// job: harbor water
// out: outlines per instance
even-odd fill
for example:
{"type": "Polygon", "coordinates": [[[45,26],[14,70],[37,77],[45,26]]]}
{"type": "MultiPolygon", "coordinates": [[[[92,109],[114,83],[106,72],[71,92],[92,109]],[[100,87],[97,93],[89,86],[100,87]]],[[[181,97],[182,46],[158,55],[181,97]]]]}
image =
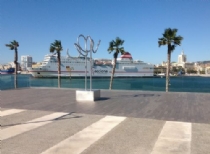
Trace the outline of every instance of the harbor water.
{"type": "MultiPolygon", "coordinates": [[[[132,90],[153,91],[165,91],[165,84],[166,80],[163,76],[163,78],[159,77],[151,77],[149,78],[114,78],[113,85],[113,89],[116,90],[132,90]]],[[[172,92],[195,92],[210,93],[210,77],[192,76],[173,76],[175,77],[170,77],[170,82],[169,91],[172,92]]],[[[26,74],[18,74],[17,76],[18,84],[18,88],[37,87],[57,87],[58,82],[57,78],[35,78],[30,75],[26,74]]],[[[61,81],[61,88],[69,88],[84,89],[85,87],[85,79],[83,78],[72,78],[66,77],[68,78],[62,78],[61,81]]],[[[0,90],[3,90],[14,89],[14,75],[0,75],[0,90]]],[[[92,81],[92,89],[107,89],[109,88],[110,78],[93,78],[92,81]]],[[[87,83],[87,88],[89,88],[90,83],[88,78],[87,83]]]]}

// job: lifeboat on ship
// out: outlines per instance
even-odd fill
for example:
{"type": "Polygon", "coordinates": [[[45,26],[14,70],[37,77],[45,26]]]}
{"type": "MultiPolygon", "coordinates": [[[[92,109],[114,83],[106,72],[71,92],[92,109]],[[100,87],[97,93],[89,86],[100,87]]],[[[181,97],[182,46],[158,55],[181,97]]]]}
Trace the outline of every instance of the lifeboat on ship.
{"type": "Polygon", "coordinates": [[[104,61],[103,64],[106,65],[112,65],[112,62],[110,61],[104,61]]]}
{"type": "Polygon", "coordinates": [[[100,65],[104,64],[103,63],[103,61],[97,60],[95,60],[95,64],[100,65]]]}

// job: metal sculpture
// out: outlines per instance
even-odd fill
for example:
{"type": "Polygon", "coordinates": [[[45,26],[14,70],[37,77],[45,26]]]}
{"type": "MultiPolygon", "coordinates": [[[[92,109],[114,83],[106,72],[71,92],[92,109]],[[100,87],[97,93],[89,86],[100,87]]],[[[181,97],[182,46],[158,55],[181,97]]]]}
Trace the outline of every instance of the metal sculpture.
{"type": "Polygon", "coordinates": [[[74,44],[76,48],[79,53],[79,57],[81,55],[85,57],[85,92],[87,89],[87,59],[89,52],[90,54],[90,92],[92,89],[92,52],[95,53],[96,53],[100,44],[100,39],[95,50],[94,49],[94,42],[90,36],[85,37],[84,35],[80,34],[77,39],[77,45],[75,42],[74,44]],[[85,44],[85,49],[82,48],[79,43],[79,39],[81,36],[84,40],[85,44]],[[87,47],[88,39],[89,41],[90,48],[88,50],[87,47]]]}

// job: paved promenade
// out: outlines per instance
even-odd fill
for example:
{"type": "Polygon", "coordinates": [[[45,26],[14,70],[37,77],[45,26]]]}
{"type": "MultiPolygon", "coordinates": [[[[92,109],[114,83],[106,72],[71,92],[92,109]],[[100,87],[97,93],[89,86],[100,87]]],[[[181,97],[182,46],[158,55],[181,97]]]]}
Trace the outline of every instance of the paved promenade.
{"type": "Polygon", "coordinates": [[[1,145],[1,154],[210,154],[210,94],[204,93],[177,93],[130,91],[115,91],[101,90],[101,99],[94,102],[84,103],[86,102],[76,102],[75,95],[75,90],[65,89],[40,89],[33,88],[29,89],[9,90],[0,92],[1,120],[0,118],[1,126],[0,139],[2,140],[1,145]]]}

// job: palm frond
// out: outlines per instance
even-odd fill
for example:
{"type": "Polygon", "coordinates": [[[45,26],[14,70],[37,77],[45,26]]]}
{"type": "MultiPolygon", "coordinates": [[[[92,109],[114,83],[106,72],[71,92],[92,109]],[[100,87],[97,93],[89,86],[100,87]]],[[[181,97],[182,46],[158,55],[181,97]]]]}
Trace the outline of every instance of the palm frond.
{"type": "Polygon", "coordinates": [[[162,34],[164,38],[166,38],[168,41],[170,38],[168,34],[169,33],[163,33],[165,34],[162,34]]]}
{"type": "Polygon", "coordinates": [[[107,50],[109,51],[110,54],[114,49],[115,51],[114,45],[114,41],[111,41],[109,44],[109,46],[107,50]]]}
{"type": "Polygon", "coordinates": [[[176,45],[171,45],[171,52],[175,50],[176,45]]]}
{"type": "Polygon", "coordinates": [[[14,50],[16,48],[11,44],[5,44],[5,46],[10,48],[10,50],[14,50]]]}
{"type": "Polygon", "coordinates": [[[178,31],[178,29],[174,29],[169,28],[165,29],[165,30],[163,34],[162,33],[163,37],[161,39],[160,37],[158,43],[159,47],[162,45],[173,44],[175,49],[176,45],[180,45],[182,40],[183,40],[183,37],[179,36],[176,36],[176,34],[178,31]]]}
{"type": "Polygon", "coordinates": [[[50,46],[50,51],[52,54],[55,50],[54,46],[50,46]]]}
{"type": "Polygon", "coordinates": [[[123,45],[124,41],[125,40],[121,40],[118,36],[115,41],[116,42],[116,46],[118,46],[123,45]]]}
{"type": "Polygon", "coordinates": [[[176,37],[176,34],[178,30],[176,29],[167,28],[167,30],[166,28],[163,34],[162,34],[164,38],[166,38],[168,40],[173,40],[174,37],[176,37]]]}
{"type": "Polygon", "coordinates": [[[113,53],[111,52],[115,51],[113,55],[114,58],[118,58],[117,57],[119,53],[123,54],[124,52],[124,48],[122,46],[124,42],[124,40],[122,40],[118,37],[116,37],[116,39],[111,41],[109,44],[109,45],[108,49],[107,49],[109,53],[113,53]]]}
{"type": "Polygon", "coordinates": [[[5,44],[6,47],[12,47],[14,45],[9,44],[5,44]]]}
{"type": "Polygon", "coordinates": [[[109,47],[112,48],[114,47],[114,41],[112,41],[109,43],[109,47]]]}
{"type": "Polygon", "coordinates": [[[176,33],[178,32],[178,29],[174,28],[176,29],[173,29],[173,32],[176,33]]]}
{"type": "Polygon", "coordinates": [[[119,53],[124,54],[125,52],[124,47],[120,47],[119,49],[119,53]]]}
{"type": "Polygon", "coordinates": [[[15,47],[19,47],[19,43],[15,40],[14,40],[10,43],[15,47]]]}
{"type": "Polygon", "coordinates": [[[63,50],[61,42],[62,41],[56,40],[52,43],[51,42],[50,48],[50,52],[56,52],[54,51],[59,52],[63,50]]]}
{"type": "Polygon", "coordinates": [[[174,44],[181,45],[181,40],[182,42],[183,38],[184,37],[178,36],[174,38],[174,44]]]}
{"type": "Polygon", "coordinates": [[[108,50],[109,54],[110,53],[116,49],[112,47],[109,47],[108,50]]]}
{"type": "Polygon", "coordinates": [[[10,50],[14,50],[15,49],[16,51],[18,46],[19,48],[19,43],[15,40],[11,42],[9,43],[11,44],[5,44],[5,46],[10,48],[10,50]]]}
{"type": "Polygon", "coordinates": [[[164,38],[159,38],[159,39],[158,43],[159,47],[163,45],[167,45],[168,43],[168,41],[164,38]]]}

